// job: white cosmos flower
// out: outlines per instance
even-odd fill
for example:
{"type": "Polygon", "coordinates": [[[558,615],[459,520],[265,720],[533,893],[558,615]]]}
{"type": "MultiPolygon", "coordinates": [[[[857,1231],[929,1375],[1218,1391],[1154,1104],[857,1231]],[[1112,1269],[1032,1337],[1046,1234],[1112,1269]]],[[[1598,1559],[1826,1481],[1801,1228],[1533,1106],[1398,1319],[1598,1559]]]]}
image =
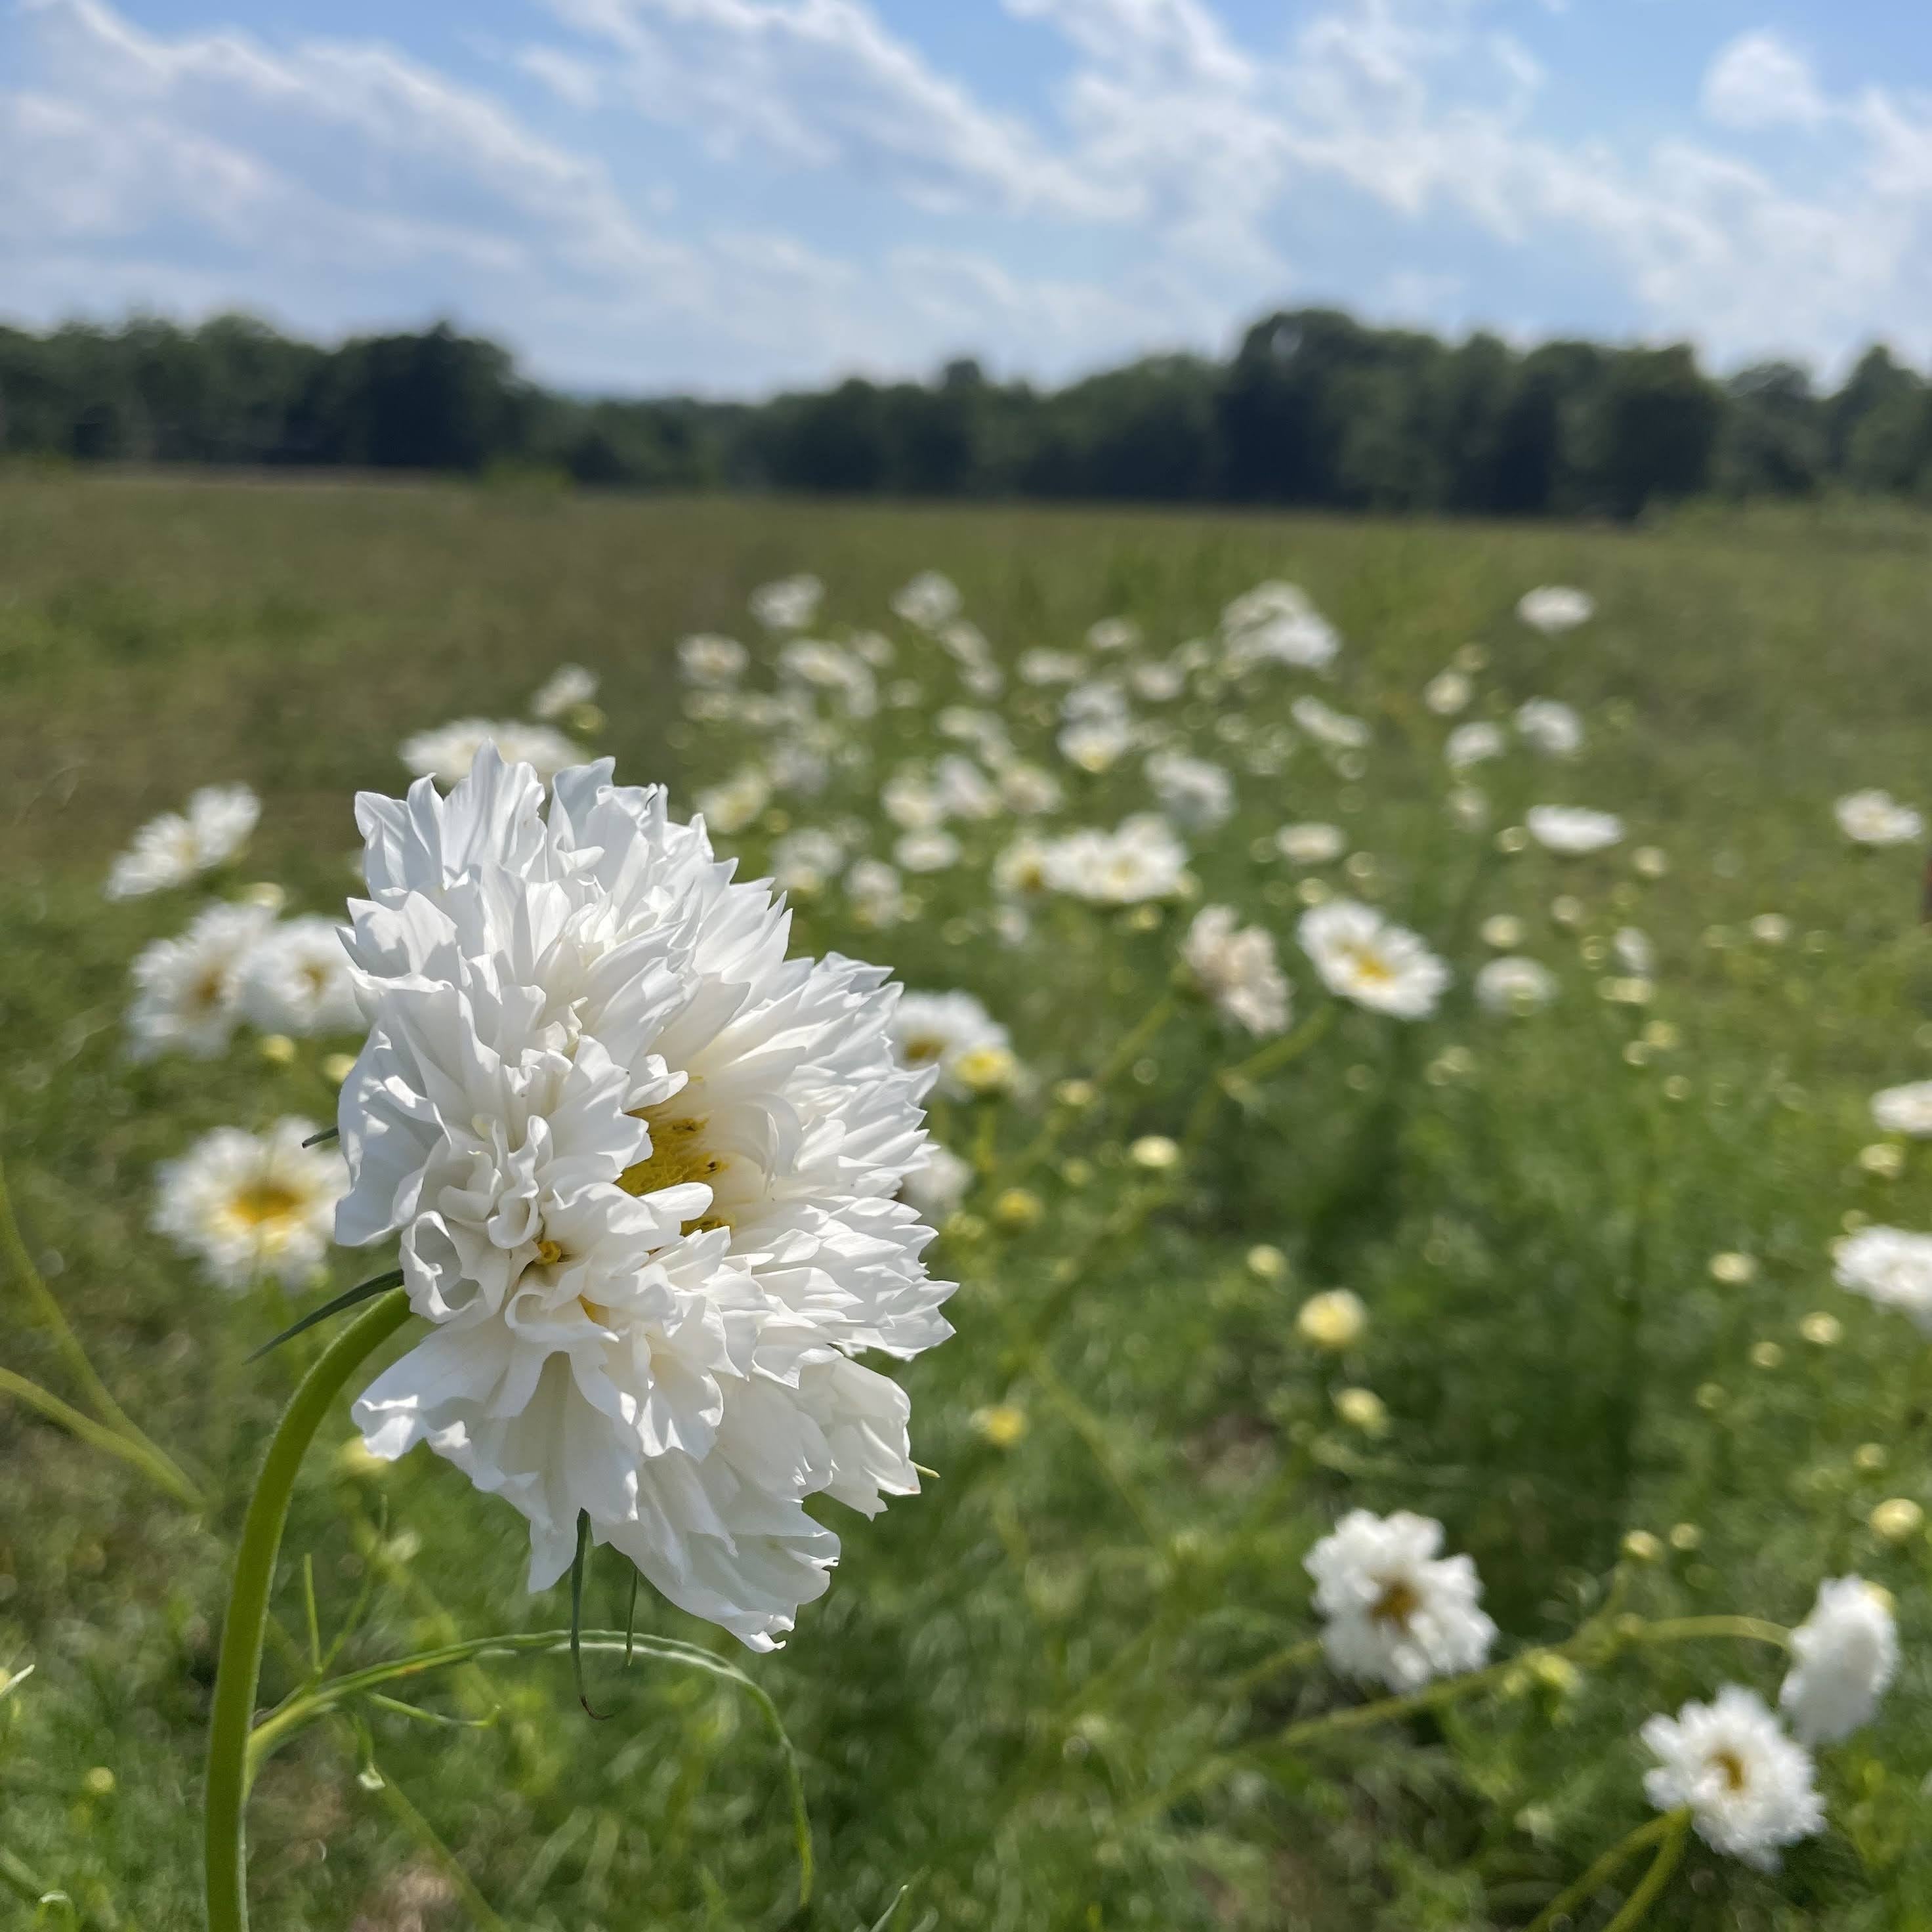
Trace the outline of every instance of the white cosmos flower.
{"type": "Polygon", "coordinates": [[[823,597],[824,585],[816,575],[801,573],[764,584],[753,591],[748,603],[751,613],[761,624],[774,631],[796,631],[812,622],[823,597]]]}
{"type": "Polygon", "coordinates": [[[1178,751],[1169,750],[1156,753],[1145,763],[1144,772],[1166,815],[1184,831],[1203,832],[1223,824],[1234,811],[1234,796],[1232,779],[1223,766],[1178,751]]]}
{"type": "Polygon", "coordinates": [[[963,604],[961,594],[950,580],[936,571],[928,570],[916,574],[891,597],[891,608],[903,620],[926,629],[935,631],[957,616],[963,604]]]}
{"type": "Polygon", "coordinates": [[[105,897],[118,902],[178,885],[226,862],[241,849],[259,820],[260,805],[255,792],[244,784],[201,787],[190,795],[184,813],[164,813],[138,830],[128,850],[114,861],[105,890],[105,897]]]}
{"type": "Polygon", "coordinates": [[[1774,1714],[1754,1691],[1726,1684],[1709,1704],[1688,1702],[1674,1718],[1654,1715],[1642,1726],[1642,1740],[1660,1762],[1644,1778],[1646,1797],[1660,1811],[1689,1807],[1696,1830],[1712,1848],[1766,1871],[1777,1868],[1780,1848],[1817,1833],[1825,1824],[1822,1803],[1814,1786],[1814,1768],[1808,1753],[1786,1735],[1774,1714]]]}
{"type": "Polygon", "coordinates": [[[1932,1235],[1877,1224],[1840,1238],[1834,1246],[1834,1280],[1840,1287],[1906,1314],[1924,1334],[1932,1336],[1932,1235]]]}
{"type": "Polygon", "coordinates": [[[570,1566],[580,1512],[674,1604],[768,1648],[825,1586],[838,1543],[804,1508],[818,1494],[871,1513],[916,1488],[902,1390],[854,1358],[868,1348],[907,1358],[944,1338],[945,1285],[930,1281],[919,1258],[930,1234],[896,1194],[924,1150],[919,1100],[932,1076],[898,1066],[887,1036],[895,993],[880,970],[841,958],[788,958],[788,918],[763,886],[734,883],[700,827],[670,819],[662,790],[614,787],[608,761],[559,773],[548,814],[535,773],[486,753],[446,800],[418,784],[405,802],[365,794],[358,801],[370,898],[352,903],[354,956],[372,1030],[340,1100],[341,1142],[354,1184],[338,1209],[338,1238],[356,1245],[399,1236],[408,1297],[429,1332],[362,1394],[355,1413],[372,1452],[392,1459],[424,1441],[529,1520],[532,1588],[547,1588],[570,1566]]]}
{"type": "Polygon", "coordinates": [[[1449,969],[1414,933],[1388,921],[1372,908],[1339,898],[1310,908],[1298,922],[1298,938],[1330,991],[1371,1010],[1411,1020],[1431,1014],[1452,977],[1449,969]]]}
{"type": "Polygon", "coordinates": [[[1932,1080],[1912,1083],[1880,1090],[1873,1095],[1870,1105],[1874,1121],[1882,1130],[1920,1138],[1932,1137],[1932,1080]]]}
{"type": "Polygon", "coordinates": [[[1052,774],[1036,765],[1016,760],[1001,764],[996,773],[1000,802],[1008,812],[1020,816],[1034,817],[1058,810],[1064,796],[1060,782],[1052,774]]]}
{"type": "Polygon", "coordinates": [[[910,914],[898,870],[884,861],[867,858],[856,861],[844,875],[844,888],[856,917],[864,925],[881,928],[899,923],[910,914]]]}
{"type": "Polygon", "coordinates": [[[745,646],[733,638],[714,634],[696,634],[682,638],[676,647],[680,669],[687,681],[700,686],[717,688],[735,684],[748,666],[749,655],[745,646]]]}
{"type": "Polygon", "coordinates": [[[1554,975],[1539,962],[1525,956],[1504,956],[1487,962],[1477,973],[1474,989],[1478,1004],[1488,1012],[1501,1014],[1525,1014],[1547,1005],[1556,994],[1557,983],[1554,975]]]}
{"type": "Polygon", "coordinates": [[[180,1157],[160,1164],[152,1226],[202,1264],[216,1286],[236,1293],[272,1276],[290,1288],[304,1286],[321,1269],[329,1246],[336,1204],[347,1187],[347,1172],[341,1156],[332,1147],[304,1148],[319,1130],[310,1120],[285,1117],[262,1136],[227,1126],[202,1136],[180,1157]]]}
{"type": "Polygon", "coordinates": [[[998,816],[1002,807],[999,791],[976,764],[960,754],[948,753],[939,758],[934,770],[934,785],[943,816],[982,820],[998,816]]]}
{"type": "Polygon", "coordinates": [[[1491,722],[1477,720],[1458,725],[1449,733],[1444,742],[1444,758],[1452,770],[1461,770],[1502,754],[1506,742],[1501,729],[1491,722]]]}
{"type": "Polygon", "coordinates": [[[1412,1691],[1434,1678],[1474,1670],[1483,1664],[1497,1632],[1495,1624],[1479,1607],[1482,1586],[1468,1556],[1438,1556],[1443,1533],[1442,1523],[1405,1510],[1382,1518],[1358,1508],[1342,1516],[1332,1534],[1318,1542],[1304,1561],[1316,1586],[1315,1606],[1325,1619],[1322,1641],[1330,1666],[1345,1676],[1382,1682],[1395,1691],[1412,1691]]]}
{"type": "Polygon", "coordinates": [[[821,891],[838,872],[845,856],[844,844],[836,835],[824,828],[806,827],[776,841],[772,850],[772,874],[774,884],[785,892],[807,897],[821,891]]]}
{"type": "Polygon", "coordinates": [[[1862,1578],[1852,1576],[1822,1582],[1810,1616],[1791,1634],[1793,1666],[1781,1685],[1779,1701],[1798,1738],[1809,1744],[1836,1742],[1870,1722],[1881,1696],[1895,1677],[1900,1655],[1895,1620],[1887,1595],[1862,1578]]]}
{"type": "Polygon", "coordinates": [[[696,795],[695,806],[707,828],[728,838],[747,829],[765,809],[771,798],[771,782],[764,772],[754,766],[746,766],[722,784],[706,789],[696,795]]]}
{"type": "Polygon", "coordinates": [[[901,1196],[930,1223],[938,1226],[958,1210],[972,1183],[974,1172],[970,1163],[936,1141],[928,1142],[922,1162],[908,1172],[901,1186],[901,1196]]]}
{"type": "Polygon", "coordinates": [[[924,766],[910,766],[900,768],[888,778],[880,791],[880,803],[886,816],[903,830],[932,830],[943,824],[946,814],[946,801],[924,766]]]}
{"type": "Polygon", "coordinates": [[[529,706],[532,718],[550,722],[590,703],[596,695],[599,684],[596,675],[580,665],[568,662],[559,667],[532,697],[529,706]]]}
{"type": "Polygon", "coordinates": [[[942,829],[910,831],[902,836],[893,847],[893,860],[903,871],[922,874],[949,869],[959,862],[962,849],[957,837],[942,829]]]}
{"type": "Polygon", "coordinates": [[[1618,844],[1624,836],[1623,822],[1617,814],[1576,807],[1542,805],[1530,807],[1524,821],[1532,837],[1548,850],[1567,856],[1588,854],[1618,844]]]}
{"type": "Polygon", "coordinates": [[[1237,929],[1238,913],[1227,906],[1204,907],[1192,922],[1180,948],[1183,961],[1199,988],[1222,1015],[1258,1037],[1278,1034],[1286,1028],[1289,1016],[1290,988],[1280,965],[1273,936],[1258,926],[1237,929]]]}
{"type": "Polygon", "coordinates": [[[447,790],[467,776],[483,747],[492,742],[505,760],[530,764],[544,782],[582,755],[578,746],[548,725],[466,718],[411,736],[399,747],[398,757],[412,774],[430,776],[447,790]]]}
{"type": "Polygon", "coordinates": [[[205,908],[178,938],[157,940],[136,956],[130,972],[136,993],[128,1017],[131,1057],[142,1060],[172,1049],[200,1058],[214,1058],[226,1048],[240,1015],[240,994],[246,961],[274,923],[273,912],[260,905],[219,904],[205,908]]]}
{"type": "Polygon", "coordinates": [[[1518,707],[1514,717],[1518,734],[1536,749],[1551,756],[1574,756],[1582,746],[1583,733],[1580,717],[1572,707],[1556,700],[1532,698],[1518,707]]]}
{"type": "Polygon", "coordinates": [[[1130,719],[1118,713],[1077,717],[1061,728],[1056,741],[1059,751],[1069,764],[1090,773],[1097,774],[1111,769],[1132,746],[1136,734],[1130,719]]]}
{"type": "Polygon", "coordinates": [[[901,1064],[914,1070],[938,1068],[938,1090],[958,1098],[971,1090],[959,1074],[962,1063],[987,1049],[1010,1054],[1010,1034],[976,997],[962,990],[938,993],[906,992],[898,1000],[889,1028],[894,1050],[901,1064]]]}
{"type": "Polygon", "coordinates": [[[1295,699],[1288,708],[1294,721],[1310,737],[1335,749],[1362,748],[1372,741],[1372,729],[1365,721],[1338,712],[1316,698],[1305,694],[1295,699]]]}
{"type": "Polygon", "coordinates": [[[1835,802],[1834,812],[1842,833],[1853,842],[1876,847],[1917,842],[1925,836],[1924,820],[1920,812],[1900,803],[1882,789],[1870,788],[1846,795],[1835,802]]]}
{"type": "Polygon", "coordinates": [[[1311,866],[1329,863],[1341,856],[1347,843],[1340,828],[1326,823],[1310,822],[1283,826],[1275,834],[1275,843],[1284,857],[1297,866],[1311,866]]]}
{"type": "Polygon", "coordinates": [[[1595,615],[1595,600],[1587,592],[1570,586],[1544,585],[1525,593],[1516,607],[1521,622],[1546,636],[1555,636],[1576,629],[1595,615]]]}
{"type": "Polygon", "coordinates": [[[778,668],[782,676],[799,686],[827,692],[836,698],[844,716],[855,720],[872,718],[878,707],[876,681],[871,668],[854,653],[832,643],[814,638],[796,638],[787,643],[779,654],[778,668]]]}
{"type": "Polygon", "coordinates": [[[1040,861],[1048,888],[1098,904],[1122,905],[1175,896],[1186,886],[1186,853],[1168,821],[1158,813],[1131,815],[1112,832],[1086,829],[1046,843],[1040,861]]]}
{"type": "Polygon", "coordinates": [[[304,915],[267,927],[248,951],[242,964],[238,998],[242,1013],[263,1032],[296,1036],[320,1036],[362,1030],[362,1020],[340,929],[329,919],[304,915]]]}
{"type": "Polygon", "coordinates": [[[1230,602],[1222,610],[1221,622],[1225,663],[1229,671],[1238,673],[1262,663],[1277,663],[1300,668],[1321,669],[1332,663],[1340,649],[1340,636],[1298,586],[1278,580],[1268,580],[1230,602]]]}

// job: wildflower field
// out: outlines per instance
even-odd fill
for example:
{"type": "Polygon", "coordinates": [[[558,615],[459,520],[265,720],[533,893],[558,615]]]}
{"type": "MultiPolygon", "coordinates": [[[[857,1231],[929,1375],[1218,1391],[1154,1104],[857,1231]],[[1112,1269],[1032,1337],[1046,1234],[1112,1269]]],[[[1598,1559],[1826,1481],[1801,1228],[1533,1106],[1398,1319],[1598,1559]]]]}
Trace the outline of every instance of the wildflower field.
{"type": "Polygon", "coordinates": [[[1932,526],[1904,515],[1690,514],[1644,532],[1122,513],[644,501],[485,489],[242,484],[0,477],[0,1143],[9,1207],[0,1229],[0,1923],[170,1931],[203,1922],[203,1816],[248,1812],[245,1886],[263,1928],[1886,1928],[1932,1926],[1932,944],[1921,921],[1932,691],[1932,526]],[[304,1375],[317,1397],[277,1563],[260,1533],[269,1436],[304,1375]],[[238,1663],[229,1592],[250,1572],[271,1588],[257,1686],[238,1663]],[[369,1280],[377,1291],[255,1357],[278,1332],[369,1280]]]}

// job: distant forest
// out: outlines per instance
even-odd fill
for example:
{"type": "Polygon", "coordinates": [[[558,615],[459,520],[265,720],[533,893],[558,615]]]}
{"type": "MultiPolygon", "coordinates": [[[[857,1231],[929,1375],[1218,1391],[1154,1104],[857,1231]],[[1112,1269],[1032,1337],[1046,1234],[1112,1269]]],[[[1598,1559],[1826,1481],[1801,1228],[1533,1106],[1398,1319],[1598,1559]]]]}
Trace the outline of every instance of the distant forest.
{"type": "Polygon", "coordinates": [[[1651,502],[1702,494],[1799,496],[1828,488],[1932,500],[1932,385],[1876,346],[1834,393],[1821,392],[1802,366],[1770,362],[1720,380],[1702,371],[1688,346],[1634,348],[1558,340],[1523,352],[1486,333],[1452,344],[1413,331],[1368,328],[1336,311],[1276,313],[1250,327],[1231,360],[1154,356],[1054,389],[991,380],[973,360],[952,362],[931,383],[848,382],[749,404],[682,398],[590,400],[547,391],[522,378],[505,350],[444,326],[316,346],[238,316],[189,329],[143,319],[112,329],[70,324],[43,335],[0,327],[0,453],[80,460],[565,474],[585,484],[635,488],[774,490],[932,498],[1010,497],[1249,503],[1506,515],[1637,515],[1651,502]]]}

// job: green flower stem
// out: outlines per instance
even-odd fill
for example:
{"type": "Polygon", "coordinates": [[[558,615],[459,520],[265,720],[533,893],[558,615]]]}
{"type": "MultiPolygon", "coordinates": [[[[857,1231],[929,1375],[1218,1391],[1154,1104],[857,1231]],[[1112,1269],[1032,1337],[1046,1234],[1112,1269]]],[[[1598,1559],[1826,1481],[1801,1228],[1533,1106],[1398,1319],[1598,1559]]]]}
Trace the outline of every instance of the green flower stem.
{"type": "Polygon", "coordinates": [[[1589,1900],[1624,1864],[1654,1843],[1661,1846],[1648,1875],[1612,1923],[1622,1932],[1636,1924],[1681,1856],[1688,1810],[1680,1810],[1660,1815],[1635,1829],[1600,1856],[1577,1880],[1554,1898],[1526,1929],[1526,1932],[1544,1932],[1589,1900]],[[1636,1916],[1631,1916],[1631,1907],[1637,1907],[1636,1916]]]}
{"type": "Polygon", "coordinates": [[[1215,1084],[1231,1096],[1238,1097],[1241,1090],[1279,1071],[1318,1042],[1335,1023],[1339,1003],[1331,1000],[1322,1006],[1298,1028],[1275,1039],[1245,1060],[1217,1073],[1215,1084]]]}
{"type": "Polygon", "coordinates": [[[0,1394],[10,1394],[68,1431],[89,1446],[119,1458],[138,1468],[165,1492],[194,1511],[202,1510],[204,1502],[194,1484],[167,1456],[137,1431],[130,1435],[80,1412],[31,1380],[10,1370],[0,1367],[0,1394]]]}
{"type": "Polygon", "coordinates": [[[1790,1633],[1783,1626],[1750,1616],[1717,1615],[1665,1619],[1648,1623],[1627,1634],[1628,1641],[1642,1644],[1664,1643],[1703,1638],[1736,1640],[1762,1642],[1788,1649],[1790,1633]]]}
{"type": "Polygon", "coordinates": [[[315,1432],[358,1365],[400,1328],[410,1312],[406,1297],[398,1291],[376,1304],[334,1340],[304,1376],[272,1438],[244,1518],[223,1636],[212,1713],[206,1791],[205,1841],[208,1932],[244,1932],[248,1924],[244,1823],[250,1765],[250,1738],[277,1560],[300,1465],[315,1432]]]}
{"type": "MultiPolygon", "coordinates": [[[[388,1685],[494,1656],[568,1654],[572,1642],[569,1628],[497,1634],[449,1643],[340,1676],[296,1694],[256,1726],[245,1742],[244,1787],[269,1756],[304,1726],[388,1685]]],[[[787,1771],[799,1862],[801,1905],[809,1899],[814,1879],[813,1852],[801,1773],[795,1751],[770,1695],[745,1673],[707,1650],[678,1640],[616,1630],[583,1630],[577,1640],[580,1652],[638,1653],[703,1671],[742,1689],[757,1705],[781,1748],[787,1771]]],[[[212,1932],[229,1932],[226,1923],[212,1921],[212,1932]]]]}
{"type": "Polygon", "coordinates": [[[1236,1676],[1225,1687],[1231,1694],[1241,1695],[1286,1671],[1304,1668],[1319,1660],[1323,1653],[1322,1640],[1317,1636],[1281,1648],[1236,1676]]]}
{"type": "Polygon", "coordinates": [[[1661,1843],[1646,1876],[1610,1923],[1604,1932],[1634,1932],[1670,1879],[1682,1857],[1688,1838],[1690,1814],[1687,1808],[1670,1815],[1674,1827],[1661,1843]]]}

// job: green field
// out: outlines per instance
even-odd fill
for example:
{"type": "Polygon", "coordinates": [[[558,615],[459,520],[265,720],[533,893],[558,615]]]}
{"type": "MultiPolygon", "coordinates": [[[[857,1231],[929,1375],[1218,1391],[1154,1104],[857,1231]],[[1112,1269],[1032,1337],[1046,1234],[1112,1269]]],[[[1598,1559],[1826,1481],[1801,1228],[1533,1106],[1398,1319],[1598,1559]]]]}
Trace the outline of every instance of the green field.
{"type": "MultiPolygon", "coordinates": [[[[856,818],[878,851],[880,778],[902,759],[953,749],[932,716],[959,698],[943,654],[889,613],[916,571],[956,581],[996,656],[1076,647],[1096,618],[1136,620],[1149,655],[1211,632],[1222,605],[1260,579],[1299,583],[1347,641],[1330,682],[1282,669],[1162,713],[1197,752],[1226,759],[1240,802],[1212,835],[1190,842],[1204,900],[1275,932],[1298,1017],[1328,1030],[1291,1066],[1225,1093],[1214,1082],[1253,1047],[1184,1002],[1090,1107],[1053,1103],[1055,1083],[1101,1070],[1164,993],[1190,913],[1142,918],[1059,901],[996,940],[976,828],[966,862],[915,880],[919,915],[879,933],[833,892],[800,901],[796,944],[873,958],[913,987],[976,993],[1009,1028],[1032,1081],[1008,1102],[952,1103],[935,1125],[995,1178],[941,1234],[956,1335],[904,1378],[916,1454],[939,1473],[873,1522],[839,1511],[845,1554],[784,1650],[758,1658],[646,1594],[639,1628],[716,1652],[769,1692],[802,1762],[818,1870],[802,1910],[782,1759],[736,1687],[588,1658],[593,1724],[562,1661],[498,1658],[435,1678],[423,1721],[383,1706],[316,1728],[268,1763],[250,1811],[256,1921],[268,1931],[874,1925],[904,1886],[898,1928],[1524,1928],[1592,1860],[1650,1816],[1636,1730],[1728,1681],[1776,1700],[1775,1646],[1664,1622],[1735,1615],[1796,1624],[1822,1579],[1856,1570],[1896,1598],[1904,1663],[1875,1724],[1819,1755],[1828,1826],[1764,1875],[1693,1842],[1646,1922],[1660,1928],[1932,1928],[1932,1544],[1869,1522],[1895,1498],[1932,1507],[1932,1354],[1904,1316],[1834,1286],[1828,1246],[1850,1216],[1932,1227],[1932,1155],[1864,1163],[1873,1090],[1932,1076],[1932,947],[1919,921],[1921,850],[1849,846],[1832,820],[1835,798],[1860,786],[1922,806],[1932,718],[1932,524],[1834,514],[1688,516],[1646,531],[1006,509],[670,502],[467,489],[0,476],[0,1152],[27,1244],[107,1386],[193,1474],[202,1513],[166,1498],[131,1465],[0,1404],[0,1853],[23,1901],[38,1886],[74,1900],[73,1923],[168,1932],[198,1923],[201,1756],[230,1556],[256,1460],[318,1342],[248,1364],[287,1314],[279,1292],[219,1294],[148,1228],[154,1165],[229,1124],[328,1117],[340,1041],[272,1064],[245,1030],[224,1058],[129,1063],[128,967],[150,940],[178,931],[201,895],[103,903],[101,882],[142,820],[213,780],[260,792],[263,817],[236,882],[274,880],[295,910],[338,910],[357,844],[351,795],[400,790],[407,734],[469,715],[512,718],[562,660],[599,673],[606,723],[584,740],[681,811],[745,754],[731,725],[686,718],[674,646],[690,632],[728,632],[759,649],[753,587],[788,572],[824,579],[821,634],[877,627],[932,698],[853,728],[854,761],[819,804],[795,798],[730,842],[753,874],[788,825],[856,818]],[[1316,1626],[1302,1558],[1343,1510],[1406,1507],[1474,1556],[1498,1660],[1588,1633],[1475,1691],[1379,1724],[1306,1726],[1372,1696],[1306,1653],[1316,1626]],[[1410,1025],[1328,1002],[1294,943],[1302,878],[1272,849],[1282,824],[1333,820],[1358,862],[1320,870],[1448,958],[1456,982],[1434,1018],[1410,1025]],[[1579,758],[1547,763],[1520,751],[1467,774],[1489,796],[1484,829],[1444,812],[1444,723],[1423,688],[1468,646],[1471,718],[1564,699],[1583,715],[1579,758]],[[1561,989],[1521,1018],[1482,1012],[1468,996],[1486,920],[1514,915],[1561,989]],[[1302,742],[1270,772],[1243,762],[1298,692],[1369,721],[1358,764],[1302,742]],[[1614,810],[1625,842],[1561,859],[1496,837],[1540,798],[1614,810]],[[1298,1335],[1295,1315],[1316,1290],[1346,1285],[1371,1316],[1339,1357],[1298,1335]],[[1540,638],[1513,614],[1533,585],[1573,584],[1597,599],[1582,630],[1540,638]],[[1611,934],[1640,927],[1655,944],[1654,997],[1604,998],[1611,934]],[[1184,1142],[1177,1168],[1136,1167],[1126,1150],[1160,1134],[1184,1142]],[[1381,1432],[1350,1426],[1334,1397],[1372,1389],[1381,1432]],[[1714,1278],[1714,1256],[1747,1255],[1750,1279],[1714,1278]],[[1658,1540],[1654,1560],[1623,1555],[1630,1532],[1658,1540]]],[[[568,1618],[566,1593],[525,1594],[523,1526],[418,1452],[386,1474],[339,1455],[346,1410],[326,1424],[298,1497],[291,1551],[312,1552],[322,1630],[358,1612],[344,1664],[568,1618]]],[[[0,1366],[86,1406],[10,1257],[0,1366]]],[[[1111,825],[1150,802],[1138,754],[1100,777],[1066,772],[1066,824],[1111,825]]],[[[586,1622],[622,1627],[626,1589],[614,1557],[591,1576],[586,1622]]],[[[1012,683],[999,702],[1036,742],[1052,743],[1051,694],[1012,683]]],[[[1635,1863],[1570,1921],[1609,1924],[1643,1868],[1635,1863]]],[[[332,1279],[358,1281],[366,1257],[338,1255],[332,1279]]]]}

